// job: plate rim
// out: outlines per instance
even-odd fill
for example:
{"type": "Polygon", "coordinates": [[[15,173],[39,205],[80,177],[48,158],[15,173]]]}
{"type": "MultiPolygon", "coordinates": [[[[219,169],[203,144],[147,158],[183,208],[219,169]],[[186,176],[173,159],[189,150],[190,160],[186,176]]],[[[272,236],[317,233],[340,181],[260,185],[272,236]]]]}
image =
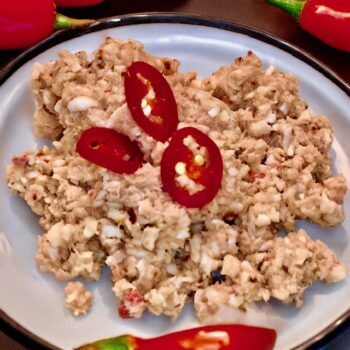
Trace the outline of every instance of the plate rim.
{"type": "MultiPolygon", "coordinates": [[[[56,32],[36,45],[28,49],[12,60],[0,70],[0,87],[23,65],[33,58],[50,48],[60,43],[91,33],[100,31],[105,29],[140,24],[150,24],[155,23],[196,25],[219,29],[246,35],[281,49],[307,64],[322,74],[350,97],[350,85],[329,67],[308,53],[294,45],[266,31],[231,21],[224,20],[213,17],[183,13],[171,12],[144,12],[140,13],[128,14],[99,19],[93,24],[85,28],[72,30],[61,30],[56,32]]],[[[11,333],[15,336],[14,340],[18,340],[21,342],[32,343],[45,349],[54,350],[61,350],[27,329],[21,325],[0,308],[0,328],[2,323],[9,328],[11,333]]],[[[292,350],[301,350],[315,344],[350,318],[350,308],[340,316],[333,322],[312,337],[291,349],[292,350]]]]}

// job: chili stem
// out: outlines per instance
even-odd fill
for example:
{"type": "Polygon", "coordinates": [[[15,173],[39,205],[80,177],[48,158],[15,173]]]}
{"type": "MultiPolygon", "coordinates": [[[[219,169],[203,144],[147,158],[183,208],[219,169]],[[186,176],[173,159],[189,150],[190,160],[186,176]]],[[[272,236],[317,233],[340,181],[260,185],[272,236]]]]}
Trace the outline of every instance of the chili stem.
{"type": "Polygon", "coordinates": [[[123,350],[133,350],[134,348],[134,344],[133,337],[129,336],[119,336],[119,337],[107,339],[84,345],[78,348],[75,349],[78,350],[106,350],[110,349],[123,350]]]}
{"type": "Polygon", "coordinates": [[[55,28],[56,30],[61,29],[78,28],[87,26],[95,22],[95,20],[89,19],[74,19],[58,13],[56,13],[55,24],[55,28]]]}
{"type": "Polygon", "coordinates": [[[305,0],[267,0],[268,3],[275,5],[288,12],[293,16],[295,20],[299,20],[301,12],[305,5],[307,1],[305,0]]]}

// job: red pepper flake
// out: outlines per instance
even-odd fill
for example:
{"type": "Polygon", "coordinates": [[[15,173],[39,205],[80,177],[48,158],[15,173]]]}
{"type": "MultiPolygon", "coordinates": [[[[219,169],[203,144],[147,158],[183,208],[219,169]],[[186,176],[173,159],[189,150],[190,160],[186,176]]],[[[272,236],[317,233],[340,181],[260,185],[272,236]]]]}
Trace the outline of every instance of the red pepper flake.
{"type": "Polygon", "coordinates": [[[12,161],[15,166],[24,168],[25,167],[27,166],[29,162],[27,154],[21,154],[23,155],[15,156],[13,157],[12,161]]]}
{"type": "Polygon", "coordinates": [[[143,296],[139,291],[135,289],[125,294],[124,295],[121,299],[119,303],[118,309],[118,313],[120,317],[125,319],[133,317],[130,311],[130,307],[131,307],[144,303],[145,300],[143,296]]]}
{"type": "Polygon", "coordinates": [[[98,127],[94,127],[84,131],[77,142],[76,149],[80,156],[85,159],[109,170],[113,172],[120,173],[131,174],[141,167],[143,155],[139,147],[136,142],[132,142],[127,136],[119,133],[112,129],[98,127]]]}
{"type": "Polygon", "coordinates": [[[125,304],[120,301],[119,304],[118,309],[118,313],[120,317],[124,319],[128,319],[132,317],[131,316],[129,312],[126,308],[125,304]]]}
{"type": "Polygon", "coordinates": [[[262,172],[258,173],[253,172],[251,169],[248,172],[248,176],[251,182],[254,182],[255,180],[264,178],[266,175],[266,174],[262,172]]]}

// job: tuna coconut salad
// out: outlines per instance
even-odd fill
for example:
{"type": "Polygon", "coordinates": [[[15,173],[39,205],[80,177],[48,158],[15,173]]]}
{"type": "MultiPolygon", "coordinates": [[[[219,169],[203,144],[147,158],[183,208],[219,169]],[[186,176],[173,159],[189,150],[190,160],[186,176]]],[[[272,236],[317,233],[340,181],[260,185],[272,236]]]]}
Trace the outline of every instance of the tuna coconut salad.
{"type": "Polygon", "coordinates": [[[346,267],[322,241],[313,239],[303,230],[294,230],[295,223],[302,218],[326,228],[336,225],[345,219],[342,206],[347,188],[344,175],[331,173],[331,149],[333,134],[328,118],[312,112],[298,94],[298,82],[294,76],[271,67],[264,69],[258,57],[251,52],[214,72],[210,77],[199,79],[195,71],[179,73],[179,62],[174,59],[154,56],[144,51],[143,44],[133,40],[122,41],[107,37],[89,61],[85,52],[60,51],[58,60],[43,64],[33,64],[32,87],[35,99],[34,132],[37,137],[52,140],[52,146],[26,152],[14,156],[7,169],[8,186],[13,193],[23,198],[38,218],[43,233],[38,235],[37,268],[69,283],[65,287],[65,306],[75,315],[85,314],[93,303],[93,294],[76,277],[89,281],[98,280],[103,266],[109,266],[116,302],[116,314],[123,318],[140,318],[146,310],[156,315],[165,314],[175,321],[186,303],[193,303],[197,318],[201,322],[228,306],[245,311],[252,302],[274,300],[302,307],[304,290],[318,280],[333,284],[347,277],[346,267]]]}

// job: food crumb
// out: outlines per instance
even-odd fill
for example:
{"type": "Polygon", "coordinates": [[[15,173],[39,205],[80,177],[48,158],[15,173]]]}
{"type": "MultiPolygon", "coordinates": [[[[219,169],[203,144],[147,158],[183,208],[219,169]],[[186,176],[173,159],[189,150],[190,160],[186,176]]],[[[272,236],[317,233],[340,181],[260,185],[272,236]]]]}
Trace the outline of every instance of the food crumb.
{"type": "Polygon", "coordinates": [[[91,291],[86,288],[81,282],[68,282],[64,290],[65,294],[65,307],[72,312],[74,316],[84,315],[90,310],[92,303],[93,299],[93,295],[91,291]]]}

